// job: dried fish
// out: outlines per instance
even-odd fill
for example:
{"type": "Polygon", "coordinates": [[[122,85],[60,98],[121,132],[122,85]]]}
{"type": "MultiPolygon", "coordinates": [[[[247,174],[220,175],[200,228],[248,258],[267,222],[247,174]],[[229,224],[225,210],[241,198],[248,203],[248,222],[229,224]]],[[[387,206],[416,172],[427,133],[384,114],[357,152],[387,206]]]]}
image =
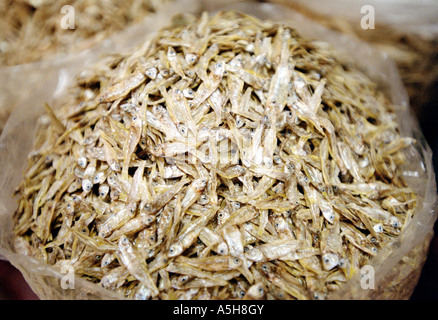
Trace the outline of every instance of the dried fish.
{"type": "Polygon", "coordinates": [[[38,131],[34,153],[29,157],[28,169],[18,190],[19,205],[14,217],[17,250],[39,257],[51,265],[74,264],[80,274],[110,290],[114,290],[129,298],[143,299],[198,298],[221,299],[295,299],[322,298],[340,286],[400,233],[415,213],[416,196],[403,179],[401,168],[404,150],[416,142],[400,135],[389,101],[374,83],[353,66],[338,59],[336,52],[318,42],[302,39],[294,29],[234,12],[220,12],[213,16],[204,13],[201,18],[187,17],[179,24],[163,29],[148,44],[148,50],[140,49],[105,59],[85,76],[80,77],[60,109],[49,109],[48,122],[38,131]],[[81,90],[92,90],[89,100],[81,90]],[[75,109],[78,100],[82,100],[83,108],[75,109]]]}
{"type": "Polygon", "coordinates": [[[22,2],[6,1],[1,5],[0,10],[5,22],[9,26],[0,32],[0,39],[5,42],[0,63],[7,66],[34,62],[58,53],[76,52],[77,48],[84,49],[89,48],[90,44],[95,43],[128,26],[139,22],[145,17],[163,7],[167,1],[134,0],[128,3],[118,0],[111,0],[105,3],[83,0],[74,0],[67,3],[82,14],[75,16],[75,32],[66,33],[63,26],[59,24],[59,12],[64,13],[63,7],[67,2],[59,2],[52,0],[46,0],[37,2],[28,1],[22,2]],[[74,50],[67,44],[75,43],[74,50]],[[93,26],[90,28],[77,27],[78,26],[93,26]],[[113,11],[117,7],[117,14],[113,11]]]}

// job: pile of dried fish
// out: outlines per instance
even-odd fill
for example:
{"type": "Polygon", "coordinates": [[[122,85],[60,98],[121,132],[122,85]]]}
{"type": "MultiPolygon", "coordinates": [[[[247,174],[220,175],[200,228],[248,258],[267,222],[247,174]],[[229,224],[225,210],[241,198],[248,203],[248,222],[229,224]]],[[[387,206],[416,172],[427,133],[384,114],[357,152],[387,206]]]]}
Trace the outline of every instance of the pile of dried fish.
{"type": "MultiPolygon", "coordinates": [[[[0,55],[0,65],[9,66],[40,61],[58,54],[70,54],[87,49],[116,32],[140,22],[148,15],[163,9],[170,0],[137,0],[133,1],[117,0],[60,0],[2,0],[0,4],[0,55]],[[74,16],[69,16],[69,23],[74,23],[74,29],[64,29],[62,23],[67,16],[67,11],[61,10],[65,4],[69,6],[69,14],[74,13],[74,16]]],[[[15,105],[10,103],[1,103],[0,108],[0,135],[15,105]]]]}
{"type": "Polygon", "coordinates": [[[402,150],[414,141],[410,138],[401,137],[390,102],[372,81],[352,65],[339,61],[335,52],[324,43],[301,38],[294,29],[235,12],[221,12],[213,16],[204,13],[199,19],[181,15],[177,24],[162,30],[151,40],[133,52],[109,56],[92,69],[82,72],[57,113],[47,106],[47,114],[42,118],[22,184],[18,189],[19,205],[14,217],[15,249],[59,267],[72,266],[76,274],[128,298],[143,299],[302,299],[323,298],[341,286],[389,242],[394,240],[415,213],[416,195],[405,183],[401,171],[404,158],[402,150]]]}
{"type": "Polygon", "coordinates": [[[86,48],[116,31],[121,30],[132,24],[140,22],[144,17],[160,8],[165,1],[159,0],[137,0],[133,1],[115,0],[68,0],[5,0],[0,2],[0,13],[2,17],[0,21],[0,65],[13,65],[32,62],[40,60],[56,53],[61,53],[86,48]],[[68,4],[74,11],[74,16],[69,16],[70,27],[74,25],[74,29],[63,27],[62,23],[68,12],[61,9],[68,4]]]}
{"type": "Polygon", "coordinates": [[[375,30],[363,29],[357,21],[352,22],[347,20],[341,16],[329,16],[318,12],[317,6],[312,10],[292,0],[267,0],[267,2],[272,2],[287,6],[330,29],[347,34],[351,37],[367,42],[387,53],[390,58],[394,60],[398,68],[401,78],[409,96],[409,101],[410,105],[417,116],[423,116],[426,106],[430,103],[433,96],[434,89],[437,85],[438,81],[438,37],[427,38],[414,33],[410,34],[393,26],[390,26],[376,22],[375,30]]]}

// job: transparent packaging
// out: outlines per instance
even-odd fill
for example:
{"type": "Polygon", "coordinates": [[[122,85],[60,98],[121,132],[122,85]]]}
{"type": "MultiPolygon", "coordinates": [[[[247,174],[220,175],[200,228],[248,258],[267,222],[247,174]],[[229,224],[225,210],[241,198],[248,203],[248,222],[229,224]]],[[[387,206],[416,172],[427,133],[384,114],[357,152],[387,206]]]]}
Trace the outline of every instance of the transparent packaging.
{"type": "Polygon", "coordinates": [[[373,7],[376,19],[374,23],[389,26],[403,33],[416,35],[423,38],[431,39],[438,37],[438,3],[434,0],[365,0],[367,1],[336,0],[328,2],[324,0],[270,0],[267,2],[290,4],[294,6],[305,8],[320,15],[334,17],[338,17],[347,21],[360,25],[361,19],[369,12],[368,8],[373,7]]]}
{"type": "Polygon", "coordinates": [[[418,141],[406,150],[406,164],[404,170],[405,177],[410,187],[418,193],[417,211],[413,219],[394,242],[386,246],[369,264],[374,268],[375,289],[363,289],[359,273],[328,298],[333,299],[397,299],[408,298],[414,289],[426,257],[436,218],[436,189],[434,173],[432,165],[432,153],[425,140],[414,117],[410,115],[407,95],[399,76],[395,64],[384,54],[366,44],[329,30],[304,17],[292,10],[278,5],[264,3],[244,2],[235,3],[215,1],[202,2],[185,0],[175,2],[164,11],[149,16],[141,23],[113,36],[94,47],[77,55],[58,60],[18,66],[0,70],[1,91],[0,96],[2,102],[16,105],[0,138],[1,175],[0,180],[0,256],[8,260],[19,269],[34,292],[42,299],[122,299],[118,295],[86,280],[76,277],[74,281],[74,289],[64,288],[65,273],[31,257],[14,252],[12,237],[12,216],[17,206],[16,200],[12,195],[21,180],[27,157],[33,146],[33,140],[39,117],[43,114],[45,101],[56,109],[56,101],[83,67],[88,66],[97,61],[103,54],[119,50],[125,50],[134,45],[142,43],[158,29],[169,24],[173,15],[182,12],[199,13],[203,10],[213,11],[234,9],[257,17],[291,25],[305,37],[326,41],[340,50],[340,55],[353,61],[383,88],[398,108],[398,118],[402,135],[413,137],[418,141]]]}

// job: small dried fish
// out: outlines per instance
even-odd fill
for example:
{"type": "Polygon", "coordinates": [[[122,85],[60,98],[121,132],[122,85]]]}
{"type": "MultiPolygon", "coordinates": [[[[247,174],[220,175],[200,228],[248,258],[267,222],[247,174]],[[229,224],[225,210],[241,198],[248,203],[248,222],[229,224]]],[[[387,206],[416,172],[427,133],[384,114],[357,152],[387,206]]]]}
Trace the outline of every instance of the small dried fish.
{"type": "Polygon", "coordinates": [[[150,292],[151,297],[157,296],[159,292],[147,268],[146,262],[142,258],[130,241],[126,236],[122,236],[119,241],[118,249],[116,253],[119,258],[121,263],[127,268],[131,275],[137,278],[150,292]]]}
{"type": "Polygon", "coordinates": [[[53,265],[74,264],[80,275],[128,298],[143,299],[294,299],[323,298],[336,289],[389,242],[393,241],[412,218],[416,208],[416,194],[404,181],[401,166],[404,160],[403,152],[416,141],[400,135],[389,101],[373,82],[351,65],[339,60],[336,53],[321,43],[302,38],[290,27],[256,19],[236,12],[220,12],[213,16],[204,13],[199,20],[188,16],[176,25],[163,29],[149,42],[136,50],[106,58],[93,70],[84,72],[60,109],[48,109],[49,116],[38,131],[34,152],[28,157],[28,169],[17,191],[19,201],[14,220],[17,250],[40,258],[53,265]]]}

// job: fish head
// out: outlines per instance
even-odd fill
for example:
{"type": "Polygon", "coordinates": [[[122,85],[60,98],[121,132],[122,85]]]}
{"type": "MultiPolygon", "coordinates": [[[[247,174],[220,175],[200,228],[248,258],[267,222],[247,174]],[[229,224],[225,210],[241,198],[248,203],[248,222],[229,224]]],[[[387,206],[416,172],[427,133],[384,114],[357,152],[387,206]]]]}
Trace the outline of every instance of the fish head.
{"type": "Polygon", "coordinates": [[[217,216],[218,224],[219,226],[224,224],[228,219],[230,217],[230,213],[228,209],[225,208],[225,209],[219,211],[218,215],[217,216]]]}
{"type": "Polygon", "coordinates": [[[82,188],[85,193],[89,193],[87,192],[91,191],[92,187],[93,187],[93,183],[88,179],[83,179],[82,182],[82,188]]]}
{"type": "Polygon", "coordinates": [[[176,59],[176,53],[175,49],[171,46],[168,47],[167,56],[170,61],[171,59],[171,61],[176,59]]]}
{"type": "Polygon", "coordinates": [[[335,219],[335,214],[333,210],[328,208],[326,210],[325,208],[322,210],[321,211],[325,219],[329,222],[333,224],[335,219]]]}
{"type": "Polygon", "coordinates": [[[108,226],[105,224],[103,224],[98,230],[98,236],[102,238],[108,237],[111,233],[108,229],[108,226]]]}
{"type": "Polygon", "coordinates": [[[151,214],[146,214],[142,212],[141,215],[141,216],[143,220],[144,224],[149,225],[153,223],[155,220],[156,222],[156,216],[151,214]]]}
{"type": "Polygon", "coordinates": [[[157,144],[159,145],[156,145],[151,148],[150,149],[150,153],[155,156],[158,157],[163,157],[165,156],[164,147],[162,144],[157,144]]]}
{"type": "Polygon", "coordinates": [[[218,244],[216,252],[221,255],[227,255],[229,253],[229,249],[227,244],[224,242],[222,242],[218,244]]]}
{"type": "Polygon", "coordinates": [[[169,257],[174,257],[180,255],[183,251],[183,246],[179,243],[174,243],[169,247],[168,254],[169,257]]]}
{"type": "Polygon", "coordinates": [[[389,223],[392,227],[396,228],[400,228],[401,227],[401,223],[399,219],[397,217],[393,216],[389,219],[389,223]]]}
{"type": "Polygon", "coordinates": [[[243,262],[242,259],[241,259],[237,257],[231,257],[230,255],[229,260],[229,264],[230,268],[237,268],[241,266],[243,262]]]}
{"type": "Polygon", "coordinates": [[[377,223],[377,224],[373,226],[373,230],[378,233],[382,233],[384,231],[383,229],[383,225],[381,223],[377,223]]]}
{"type": "Polygon", "coordinates": [[[81,158],[80,156],[77,162],[78,164],[81,168],[85,168],[87,164],[87,160],[86,157],[82,156],[81,158]]]}
{"type": "Polygon", "coordinates": [[[141,117],[137,115],[133,115],[135,116],[132,116],[131,121],[131,128],[141,128],[143,123],[141,117]]]}
{"type": "Polygon", "coordinates": [[[145,203],[143,206],[143,211],[141,212],[145,212],[147,214],[151,214],[156,212],[156,207],[155,209],[153,205],[149,203],[145,203]]]}
{"type": "Polygon", "coordinates": [[[118,161],[114,159],[109,162],[109,165],[112,171],[117,172],[121,170],[121,169],[120,165],[118,161]]]}
{"type": "Polygon", "coordinates": [[[247,296],[253,299],[261,299],[264,297],[265,291],[264,287],[262,283],[256,283],[249,287],[246,293],[247,296]]]}
{"type": "Polygon", "coordinates": [[[245,253],[246,258],[247,258],[252,261],[258,262],[262,261],[264,256],[261,250],[257,248],[253,248],[249,250],[249,251],[245,253]]]}
{"type": "Polygon", "coordinates": [[[185,55],[185,59],[188,65],[190,66],[194,64],[198,59],[197,55],[193,53],[189,53],[185,55]]]}
{"type": "Polygon", "coordinates": [[[327,253],[322,255],[322,260],[324,269],[328,271],[332,269],[338,265],[339,259],[338,255],[334,253],[327,253]]]}
{"type": "Polygon", "coordinates": [[[103,198],[107,196],[109,192],[109,188],[110,189],[108,185],[106,184],[101,184],[99,187],[99,196],[103,198]]]}
{"type": "Polygon", "coordinates": [[[131,242],[130,241],[126,235],[122,235],[124,236],[121,236],[118,242],[118,245],[120,249],[126,249],[130,247],[131,246],[131,242]]]}
{"type": "Polygon", "coordinates": [[[199,191],[201,191],[206,187],[208,180],[209,179],[205,177],[201,177],[193,183],[195,189],[199,191]]]}
{"type": "Polygon", "coordinates": [[[157,68],[153,67],[151,68],[150,68],[145,71],[145,75],[151,79],[153,80],[156,79],[158,71],[157,68]]]}
{"type": "Polygon", "coordinates": [[[184,123],[180,122],[176,124],[176,127],[179,133],[184,137],[188,137],[188,129],[186,125],[184,123]]]}

